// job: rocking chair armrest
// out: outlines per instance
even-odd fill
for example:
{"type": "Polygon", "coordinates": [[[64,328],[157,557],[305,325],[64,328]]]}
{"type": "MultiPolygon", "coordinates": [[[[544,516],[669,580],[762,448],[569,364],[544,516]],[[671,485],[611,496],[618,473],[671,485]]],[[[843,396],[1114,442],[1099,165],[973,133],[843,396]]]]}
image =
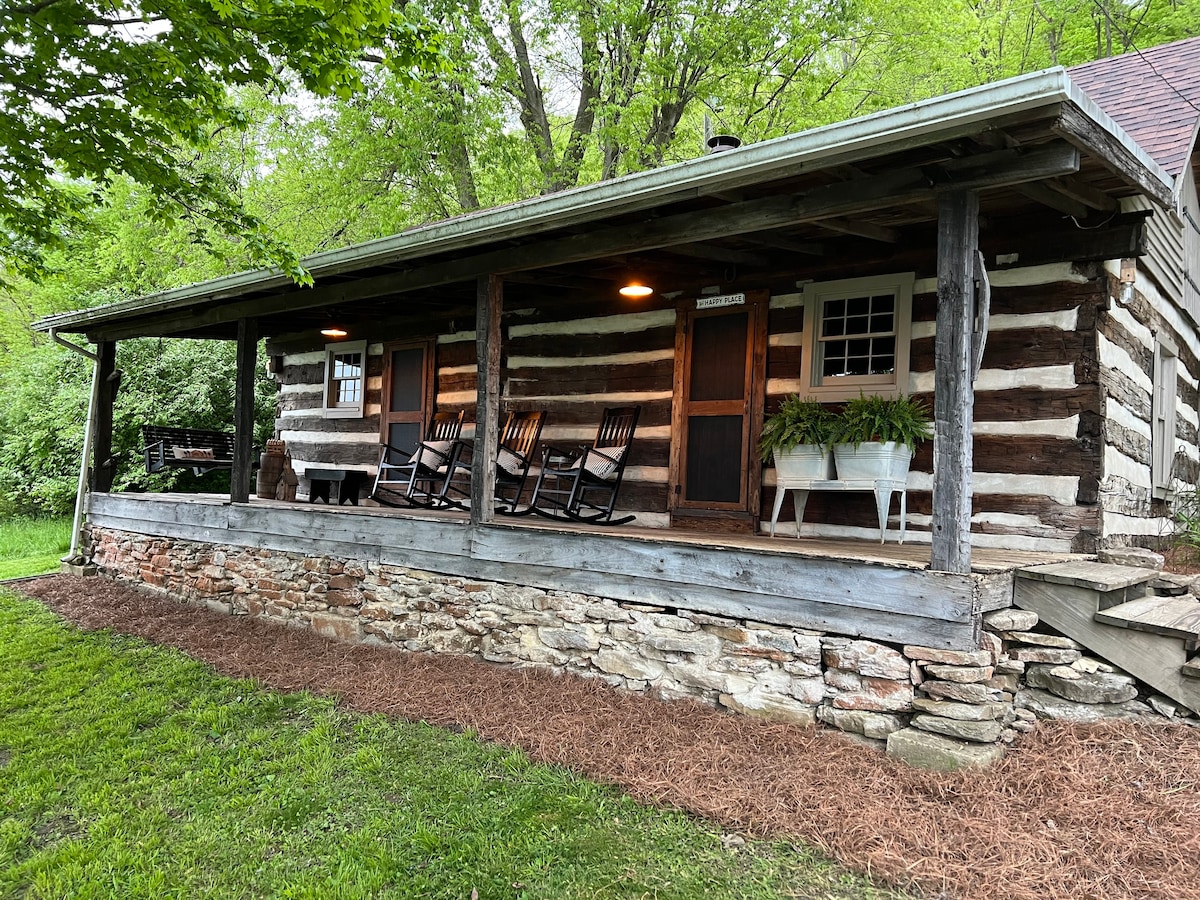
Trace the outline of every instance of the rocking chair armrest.
{"type": "Polygon", "coordinates": [[[455,469],[471,469],[474,451],[473,439],[461,438],[455,440],[447,451],[447,457],[452,460],[452,464],[455,469]]]}
{"type": "Polygon", "coordinates": [[[385,441],[380,441],[379,445],[382,449],[380,461],[380,465],[392,468],[402,465],[407,465],[407,461],[412,451],[402,449],[385,441]],[[393,456],[398,459],[404,459],[404,463],[398,462],[389,462],[389,457],[393,456]]]}

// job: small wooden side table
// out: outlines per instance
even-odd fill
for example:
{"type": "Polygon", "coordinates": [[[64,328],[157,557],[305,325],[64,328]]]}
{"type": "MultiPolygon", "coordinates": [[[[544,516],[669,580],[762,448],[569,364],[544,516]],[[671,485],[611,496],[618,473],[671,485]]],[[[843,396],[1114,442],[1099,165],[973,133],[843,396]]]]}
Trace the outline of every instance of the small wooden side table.
{"type": "Polygon", "coordinates": [[[310,481],[309,502],[315,502],[318,498],[327,504],[331,502],[331,494],[336,484],[337,505],[347,504],[358,505],[360,489],[366,481],[367,473],[356,470],[334,469],[307,469],[304,474],[310,481]]]}

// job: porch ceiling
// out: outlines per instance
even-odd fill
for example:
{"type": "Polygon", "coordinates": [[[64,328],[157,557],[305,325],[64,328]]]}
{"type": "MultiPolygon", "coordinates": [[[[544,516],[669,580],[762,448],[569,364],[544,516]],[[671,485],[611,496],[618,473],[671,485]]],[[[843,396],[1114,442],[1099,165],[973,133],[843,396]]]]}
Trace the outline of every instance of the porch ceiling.
{"type": "MultiPolygon", "coordinates": [[[[981,245],[987,253],[1011,253],[1005,235],[1063,234],[1063,219],[1070,216],[1092,245],[1106,228],[1119,244],[1131,223],[1119,215],[1119,198],[1142,192],[1167,203],[1171,186],[1084,97],[1042,87],[1040,103],[1027,100],[904,133],[801,152],[788,150],[788,139],[743,148],[678,166],[679,179],[640,196],[635,188],[656,172],[574,192],[578,210],[588,206],[589,191],[607,191],[588,213],[539,215],[539,208],[559,201],[554,197],[465,217],[388,239],[372,254],[370,246],[313,259],[314,286],[300,287],[269,273],[233,277],[137,301],[43,319],[36,328],[86,334],[93,341],[149,336],[235,339],[238,319],[257,318],[259,335],[274,336],[305,331],[333,321],[377,324],[433,315],[473,321],[478,277],[498,273],[506,281],[506,304],[566,295],[583,301],[611,295],[618,284],[638,275],[664,290],[687,292],[732,282],[769,284],[802,271],[819,274],[826,259],[903,257],[915,247],[930,260],[936,241],[937,193],[951,189],[977,189],[981,198],[981,245]],[[768,144],[792,155],[757,169],[739,160],[771,159],[768,144]],[[688,177],[700,169],[714,173],[708,178],[688,177]]],[[[917,107],[891,112],[897,121],[917,107]]],[[[1029,239],[1031,251],[1047,242],[1029,239]]]]}

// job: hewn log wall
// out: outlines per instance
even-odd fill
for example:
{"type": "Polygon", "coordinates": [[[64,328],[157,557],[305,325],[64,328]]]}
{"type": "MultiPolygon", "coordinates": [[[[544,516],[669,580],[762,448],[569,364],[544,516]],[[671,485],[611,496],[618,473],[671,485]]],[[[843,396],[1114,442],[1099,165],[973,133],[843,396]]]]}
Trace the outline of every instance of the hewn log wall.
{"type": "MultiPolygon", "coordinates": [[[[620,508],[639,513],[639,525],[665,525],[674,356],[675,308],[668,300],[633,303],[621,301],[555,303],[533,308],[513,297],[515,290],[506,299],[501,380],[502,390],[501,417],[510,410],[543,409],[547,413],[542,440],[570,448],[593,439],[604,407],[641,404],[642,411],[619,500],[620,508]]],[[[282,352],[278,433],[286,440],[301,481],[302,497],[307,487],[303,474],[308,467],[340,467],[373,472],[379,456],[379,426],[383,385],[383,343],[369,343],[367,393],[363,419],[327,419],[321,414],[325,351],[285,346],[270,347],[268,352],[282,352]]],[[[462,330],[438,334],[432,320],[426,333],[408,332],[410,337],[436,336],[436,409],[466,412],[465,436],[473,437],[477,381],[475,331],[462,330]]]]}
{"type": "MultiPolygon", "coordinates": [[[[975,389],[973,543],[977,546],[1030,550],[1088,552],[1102,544],[1155,543],[1168,527],[1165,505],[1152,502],[1149,478],[1150,397],[1154,333],[1164,328],[1179,348],[1178,477],[1193,485],[1200,462],[1196,452],[1198,355],[1195,333],[1144,272],[1128,291],[1118,283],[1119,265],[1063,263],[993,271],[991,328],[975,389]]],[[[503,323],[502,411],[535,408],[547,411],[543,440],[572,446],[591,439],[604,406],[641,404],[642,415],[619,506],[639,514],[638,524],[667,525],[666,509],[676,311],[666,299],[640,304],[608,300],[523,303],[515,289],[508,297],[503,323]]],[[[369,344],[366,408],[363,419],[325,419],[320,412],[325,353],[310,347],[284,348],[278,427],[301,475],[307,467],[349,467],[372,472],[377,459],[383,360],[381,343],[369,344]]],[[[773,410],[787,393],[800,390],[806,325],[801,293],[776,289],[770,303],[767,410],[773,410]]],[[[426,335],[436,335],[437,409],[465,409],[471,423],[476,399],[475,333],[463,330],[436,332],[441,323],[430,320],[426,335]]],[[[873,499],[867,494],[813,494],[806,512],[806,530],[817,535],[869,538],[876,533],[873,499]]],[[[914,284],[911,365],[907,391],[933,404],[936,280],[925,276],[914,284]]],[[[910,539],[921,540],[931,525],[932,447],[927,443],[914,459],[908,501],[910,539]]],[[[762,516],[769,519],[775,471],[765,468],[762,516]]],[[[781,523],[793,517],[790,497],[785,503],[781,523]]]]}
{"type": "Polygon", "coordinates": [[[1096,324],[1105,417],[1103,429],[1103,470],[1098,494],[1102,515],[1100,543],[1104,546],[1132,545],[1158,547],[1168,540],[1174,529],[1168,500],[1153,497],[1151,478],[1151,426],[1155,338],[1166,338],[1177,350],[1177,374],[1172,485],[1179,497],[1195,490],[1200,476],[1200,453],[1197,449],[1200,403],[1196,387],[1200,372],[1200,340],[1189,318],[1163,294],[1145,266],[1138,266],[1133,284],[1121,284],[1119,263],[1113,262],[1106,273],[1110,301],[1096,324]]]}
{"type": "MultiPolygon", "coordinates": [[[[282,357],[282,368],[274,374],[279,387],[276,426],[276,434],[285,441],[297,474],[303,477],[308,468],[344,468],[374,473],[379,457],[379,437],[383,362],[382,343],[370,343],[367,348],[367,377],[363,418],[327,418],[322,414],[325,364],[325,349],[304,349],[279,352],[285,348],[268,345],[268,353],[282,357]]],[[[307,479],[301,481],[301,494],[307,494],[307,479]]]]}
{"type": "MultiPolygon", "coordinates": [[[[1095,547],[1100,525],[1096,502],[1100,468],[1100,397],[1093,325],[1108,296],[1107,275],[1097,266],[1078,268],[1068,263],[991,272],[992,292],[990,330],[975,395],[972,543],[981,546],[1034,550],[1083,552],[1095,547]]],[[[804,324],[799,293],[773,297],[769,357],[768,410],[773,410],[787,393],[803,390],[799,377],[804,324]]],[[[912,338],[908,392],[932,405],[934,374],[934,322],[936,314],[936,278],[919,278],[914,286],[912,338]]],[[[868,538],[877,533],[873,498],[866,494],[817,494],[810,495],[805,520],[816,534],[868,538]]],[[[932,446],[926,443],[914,459],[909,481],[909,534],[918,541],[929,531],[932,505],[932,446]]],[[[764,491],[764,512],[769,516],[774,491],[764,491]]],[[[781,522],[793,515],[790,498],[785,503],[781,522]]],[[[893,525],[898,525],[898,501],[893,501],[893,525]]],[[[767,469],[767,484],[773,484],[773,470],[767,469]]]]}

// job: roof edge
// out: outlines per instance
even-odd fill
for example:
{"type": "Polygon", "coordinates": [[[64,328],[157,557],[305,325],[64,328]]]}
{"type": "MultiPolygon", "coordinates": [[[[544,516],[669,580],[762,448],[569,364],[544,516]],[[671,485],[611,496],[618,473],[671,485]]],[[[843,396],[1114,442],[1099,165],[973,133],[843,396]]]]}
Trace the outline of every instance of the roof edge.
{"type": "MultiPolygon", "coordinates": [[[[1174,190],[1173,180],[1089,97],[1071,81],[1064,68],[1056,67],[932,98],[757,143],[721,153],[412,228],[395,235],[306,257],[302,262],[316,278],[369,265],[380,265],[428,254],[452,251],[476,243],[530,235],[603,215],[615,215],[664,202],[761,180],[774,175],[816,167],[827,159],[913,139],[996,117],[1068,101],[1076,105],[1121,143],[1155,177],[1174,190]]],[[[161,312],[235,296],[250,288],[260,290],[293,285],[291,279],[276,271],[261,269],[241,272],[101,307],[52,315],[33,323],[34,330],[81,329],[88,324],[142,312],[161,312]]]]}

